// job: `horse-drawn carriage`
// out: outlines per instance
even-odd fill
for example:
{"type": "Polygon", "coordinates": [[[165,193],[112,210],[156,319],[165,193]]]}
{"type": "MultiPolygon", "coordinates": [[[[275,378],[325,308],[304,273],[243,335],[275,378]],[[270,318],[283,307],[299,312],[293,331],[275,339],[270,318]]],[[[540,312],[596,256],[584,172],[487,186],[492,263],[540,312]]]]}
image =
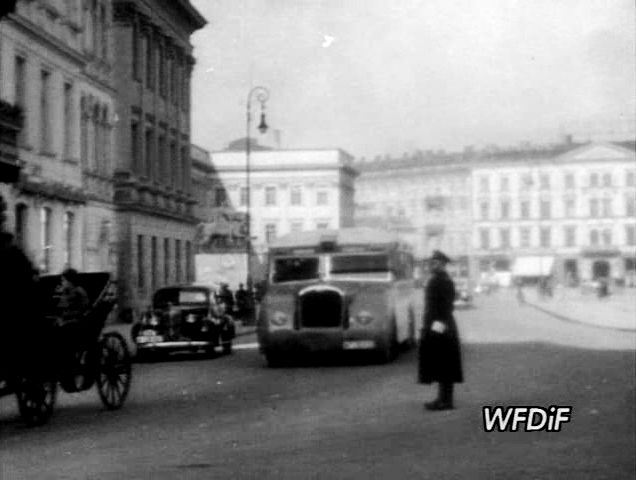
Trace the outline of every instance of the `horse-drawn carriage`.
{"type": "Polygon", "coordinates": [[[36,307],[27,309],[37,318],[29,320],[29,326],[20,330],[19,338],[8,338],[2,347],[11,351],[13,359],[4,354],[0,368],[0,396],[16,394],[20,415],[29,424],[41,424],[47,421],[53,412],[57,394],[58,385],[67,393],[85,391],[96,385],[101,401],[107,409],[116,409],[122,406],[128,394],[131,381],[131,357],[125,339],[118,332],[104,332],[104,325],[115,303],[114,287],[109,273],[79,273],[78,284],[87,292],[89,307],[86,313],[73,321],[62,324],[57,297],[61,282],[61,275],[42,276],[32,297],[36,307]]]}

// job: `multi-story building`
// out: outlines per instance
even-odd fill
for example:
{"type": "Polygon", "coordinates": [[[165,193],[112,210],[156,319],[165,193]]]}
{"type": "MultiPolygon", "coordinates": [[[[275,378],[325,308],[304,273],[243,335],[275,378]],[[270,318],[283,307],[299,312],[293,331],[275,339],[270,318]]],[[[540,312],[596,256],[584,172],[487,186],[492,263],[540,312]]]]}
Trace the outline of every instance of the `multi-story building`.
{"type": "Polygon", "coordinates": [[[19,0],[14,12],[0,22],[0,96],[4,101],[19,107],[22,114],[22,129],[17,138],[17,152],[23,165],[19,180],[10,187],[3,187],[3,196],[7,199],[9,224],[19,242],[43,273],[57,273],[68,265],[83,270],[114,270],[114,243],[110,228],[114,221],[114,211],[112,207],[112,135],[114,103],[110,77],[113,53],[110,38],[111,1],[51,0],[32,1],[19,0]]]}
{"type": "Polygon", "coordinates": [[[562,282],[584,280],[600,276],[610,276],[618,282],[634,283],[636,271],[636,161],[633,142],[575,144],[570,142],[547,147],[526,146],[516,149],[467,150],[460,154],[428,153],[394,159],[387,158],[359,162],[355,165],[362,172],[356,183],[356,223],[380,225],[401,232],[413,245],[418,256],[425,259],[434,249],[441,248],[455,260],[453,267],[467,272],[475,279],[487,277],[489,281],[508,282],[515,276],[537,277],[551,275],[562,282]]]}
{"type": "Polygon", "coordinates": [[[462,154],[453,154],[442,152],[421,152],[411,156],[404,156],[398,159],[378,158],[372,161],[357,162],[356,166],[361,172],[356,184],[356,225],[372,225],[401,232],[405,239],[411,243],[418,258],[426,258],[434,249],[443,249],[454,261],[454,266],[467,276],[468,258],[471,248],[471,182],[469,158],[462,154]]]}
{"type": "Polygon", "coordinates": [[[606,275],[620,283],[627,278],[629,283],[636,272],[636,156],[633,142],[618,143],[566,144],[540,149],[504,150],[482,155],[472,165],[473,249],[476,269],[483,275],[491,273],[518,276],[534,276],[552,274],[560,281],[574,282],[606,275]]]}
{"type": "Polygon", "coordinates": [[[190,109],[190,82],[194,60],[189,38],[194,31],[203,27],[207,22],[187,0],[162,1],[156,0],[113,0],[114,14],[114,37],[118,50],[114,67],[117,98],[115,201],[117,209],[117,232],[119,244],[120,298],[123,308],[139,309],[146,305],[150,295],[155,288],[166,283],[185,282],[192,279],[193,241],[197,222],[193,210],[194,201],[191,183],[190,109]]]}
{"type": "MultiPolygon", "coordinates": [[[[250,230],[254,251],[260,258],[266,250],[268,243],[278,236],[297,231],[346,227],[353,225],[354,205],[354,181],[357,175],[351,155],[339,149],[309,150],[275,150],[253,145],[250,159],[250,230]]],[[[213,200],[215,207],[229,207],[238,212],[246,213],[248,202],[245,141],[233,143],[228,150],[212,153],[212,160],[221,183],[215,188],[213,200]]]]}

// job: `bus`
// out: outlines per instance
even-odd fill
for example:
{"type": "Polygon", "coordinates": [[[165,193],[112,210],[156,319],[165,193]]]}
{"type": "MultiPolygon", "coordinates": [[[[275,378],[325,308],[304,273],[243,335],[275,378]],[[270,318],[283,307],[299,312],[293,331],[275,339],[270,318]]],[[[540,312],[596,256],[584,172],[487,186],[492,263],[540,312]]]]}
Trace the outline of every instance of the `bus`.
{"type": "Polygon", "coordinates": [[[268,267],[266,293],[261,303],[257,325],[259,347],[269,366],[277,366],[285,363],[299,353],[327,351],[373,351],[380,361],[388,362],[394,359],[401,345],[411,346],[415,344],[422,316],[422,293],[414,278],[414,262],[411,248],[393,233],[369,228],[346,228],[338,230],[321,230],[293,233],[279,238],[271,244],[268,253],[268,267]]]}

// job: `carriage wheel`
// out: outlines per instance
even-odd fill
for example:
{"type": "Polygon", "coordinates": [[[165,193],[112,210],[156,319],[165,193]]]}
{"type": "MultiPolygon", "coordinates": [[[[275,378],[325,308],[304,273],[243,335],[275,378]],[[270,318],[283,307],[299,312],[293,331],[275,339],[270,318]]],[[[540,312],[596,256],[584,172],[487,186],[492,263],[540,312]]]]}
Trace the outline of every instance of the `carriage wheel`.
{"type": "Polygon", "coordinates": [[[47,422],[53,413],[57,395],[57,381],[53,380],[45,380],[27,379],[25,378],[20,381],[16,394],[20,414],[26,423],[33,426],[43,424],[47,422]]]}
{"type": "Polygon", "coordinates": [[[120,334],[112,332],[104,335],[100,342],[100,346],[101,356],[99,360],[99,366],[97,378],[97,386],[99,395],[102,402],[107,409],[117,409],[122,406],[129,392],[132,377],[131,358],[128,348],[124,339],[120,334]]]}

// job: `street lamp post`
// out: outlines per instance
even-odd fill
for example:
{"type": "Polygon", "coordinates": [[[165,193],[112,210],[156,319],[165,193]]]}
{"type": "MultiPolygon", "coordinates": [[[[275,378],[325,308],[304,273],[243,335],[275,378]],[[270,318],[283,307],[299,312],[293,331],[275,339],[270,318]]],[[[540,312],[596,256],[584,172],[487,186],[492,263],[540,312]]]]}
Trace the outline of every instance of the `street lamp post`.
{"type": "Polygon", "coordinates": [[[265,105],[269,97],[269,90],[261,86],[256,86],[250,90],[247,97],[246,112],[246,231],[247,235],[246,244],[246,269],[247,277],[246,281],[248,292],[252,293],[253,281],[252,277],[251,260],[251,188],[250,177],[251,169],[250,165],[251,143],[251,131],[252,115],[251,108],[252,100],[255,99],[261,104],[261,116],[259,125],[257,127],[261,134],[265,134],[268,128],[265,119],[265,105]]]}

